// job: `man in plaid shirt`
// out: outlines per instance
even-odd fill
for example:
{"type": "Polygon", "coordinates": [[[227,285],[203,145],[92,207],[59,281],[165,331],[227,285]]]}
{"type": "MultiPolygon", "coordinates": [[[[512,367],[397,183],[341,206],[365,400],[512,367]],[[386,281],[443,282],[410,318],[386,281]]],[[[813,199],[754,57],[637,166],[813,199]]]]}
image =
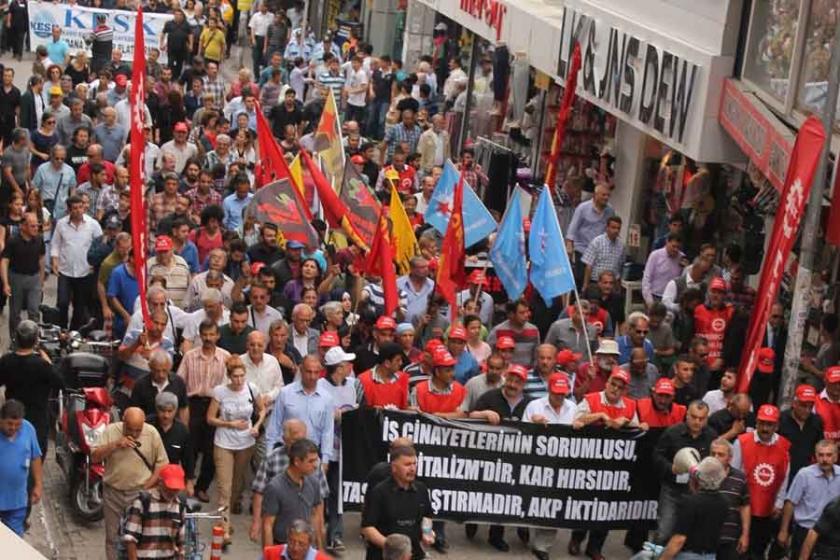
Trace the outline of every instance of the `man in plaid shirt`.
{"type": "Polygon", "coordinates": [[[205,95],[213,95],[213,107],[219,111],[223,108],[225,101],[225,83],[219,72],[218,64],[214,62],[207,62],[207,75],[202,78],[205,95]]]}
{"type": "Polygon", "coordinates": [[[586,291],[590,282],[597,283],[601,272],[608,271],[613,273],[615,278],[621,278],[622,270],[625,260],[625,246],[619,238],[622,222],[620,217],[613,215],[607,221],[605,232],[595,237],[587,247],[582,257],[582,261],[585,265],[582,290],[586,291]]]}
{"type": "Polygon", "coordinates": [[[388,129],[385,135],[383,142],[387,149],[387,162],[391,161],[396,148],[405,144],[404,149],[408,154],[412,154],[417,151],[417,147],[422,130],[415,122],[415,113],[412,109],[407,109],[402,112],[402,121],[398,124],[388,129]]]}
{"type": "Polygon", "coordinates": [[[126,549],[128,558],[147,559],[170,559],[181,558],[185,535],[185,505],[179,495],[185,488],[185,473],[180,465],[170,464],[160,469],[158,486],[147,492],[142,492],[131,504],[126,511],[123,531],[121,539],[126,549]]]}
{"type": "MultiPolygon", "coordinates": [[[[299,419],[289,419],[283,425],[283,436],[284,446],[267,451],[267,456],[262,462],[251,486],[253,491],[252,504],[252,524],[250,530],[250,537],[255,540],[260,540],[262,533],[262,521],[261,516],[263,499],[263,495],[270,481],[279,474],[285,471],[289,464],[289,458],[286,452],[294,443],[307,437],[307,426],[299,419]]],[[[323,469],[319,468],[311,476],[317,477],[322,500],[326,499],[329,493],[329,487],[323,469]]]]}

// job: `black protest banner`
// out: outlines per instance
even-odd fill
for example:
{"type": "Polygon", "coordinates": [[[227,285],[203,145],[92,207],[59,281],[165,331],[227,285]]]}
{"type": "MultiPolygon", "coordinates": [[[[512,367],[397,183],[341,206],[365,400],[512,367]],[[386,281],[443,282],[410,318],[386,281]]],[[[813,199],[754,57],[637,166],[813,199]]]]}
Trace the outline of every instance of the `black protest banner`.
{"type": "Polygon", "coordinates": [[[363,408],[345,414],[342,420],[343,501],[345,510],[361,510],[369,472],[376,463],[386,460],[388,443],[398,436],[412,437],[418,452],[418,478],[428,485],[436,517],[455,521],[566,528],[642,528],[651,526],[657,517],[658,479],[651,458],[658,432],[621,431],[593,428],[574,430],[569,426],[504,422],[500,427],[469,421],[453,421],[427,415],[363,408]]]}

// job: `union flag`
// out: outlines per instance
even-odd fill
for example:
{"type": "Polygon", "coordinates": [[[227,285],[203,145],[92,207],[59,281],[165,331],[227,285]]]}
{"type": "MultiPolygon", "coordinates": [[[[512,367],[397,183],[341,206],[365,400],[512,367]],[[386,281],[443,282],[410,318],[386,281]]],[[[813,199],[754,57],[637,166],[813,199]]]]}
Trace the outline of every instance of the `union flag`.
{"type": "Polygon", "coordinates": [[[437,291],[449,302],[451,323],[454,324],[458,313],[456,298],[457,292],[464,283],[465,279],[465,242],[463,216],[463,204],[464,174],[462,170],[453,194],[453,204],[449,221],[444,238],[438,263],[436,282],[437,291]]]}

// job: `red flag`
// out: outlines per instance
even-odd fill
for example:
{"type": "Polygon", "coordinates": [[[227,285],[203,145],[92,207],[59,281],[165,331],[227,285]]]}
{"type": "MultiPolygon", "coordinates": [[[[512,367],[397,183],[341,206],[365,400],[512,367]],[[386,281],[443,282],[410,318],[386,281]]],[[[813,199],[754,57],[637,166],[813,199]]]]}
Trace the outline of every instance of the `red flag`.
{"type": "Polygon", "coordinates": [[[565,83],[561,106],[558,112],[557,122],[553,137],[549,158],[547,162],[545,181],[552,193],[556,183],[557,167],[565,134],[566,126],[571,115],[578,73],[581,65],[581,57],[580,44],[576,42],[565,83]]]}
{"type": "Polygon", "coordinates": [[[792,151],[770,242],[763,265],[756,303],[753,312],[740,365],[738,392],[748,392],[751,378],[757,365],[757,354],[762,344],[771,306],[775,302],[787,259],[797,236],[805,205],[809,197],[811,186],[825,139],[825,133],[819,119],[811,115],[805,122],[799,131],[792,151]]]}
{"type": "Polygon", "coordinates": [[[450,320],[454,325],[457,315],[456,293],[465,282],[465,271],[464,267],[465,255],[464,229],[463,218],[463,201],[464,175],[463,169],[453,194],[453,204],[448,224],[441,248],[441,252],[438,263],[436,282],[437,290],[450,304],[450,320]]]}
{"type": "Polygon", "coordinates": [[[835,177],[833,189],[832,200],[828,217],[828,221],[826,229],[826,242],[835,246],[840,246],[840,157],[836,163],[835,177]]]}
{"type": "Polygon", "coordinates": [[[349,212],[346,206],[341,200],[323,173],[313,161],[307,150],[301,149],[300,154],[314,182],[324,212],[324,216],[331,227],[336,228],[341,228],[348,238],[365,251],[370,248],[351,221],[349,212]]]}
{"type": "Polygon", "coordinates": [[[364,263],[365,274],[381,277],[385,303],[385,315],[391,316],[398,307],[399,297],[396,283],[397,279],[394,263],[393,245],[390,237],[389,224],[383,209],[380,213],[377,228],[367,257],[364,263]]]}
{"type": "Polygon", "coordinates": [[[298,195],[298,200],[305,211],[307,220],[311,220],[312,216],[308,206],[300,194],[302,190],[295,180],[285,159],[284,152],[272,134],[270,126],[262,112],[261,108],[257,106],[257,137],[259,152],[259,159],[255,173],[255,177],[258,188],[282,179],[287,179],[296,188],[298,195]]]}
{"type": "Polygon", "coordinates": [[[318,247],[320,240],[308,217],[300,194],[287,178],[266,185],[257,191],[246,208],[245,217],[260,223],[269,222],[277,225],[286,241],[293,240],[300,242],[310,249],[318,247]]]}
{"type": "Polygon", "coordinates": [[[135,275],[137,279],[142,313],[146,325],[151,324],[146,297],[146,255],[148,247],[146,221],[146,211],[144,203],[145,138],[144,131],[145,105],[145,51],[142,7],[138,7],[138,11],[135,25],[134,48],[130,97],[131,102],[130,157],[129,167],[130,179],[130,197],[132,237],[135,275]]]}

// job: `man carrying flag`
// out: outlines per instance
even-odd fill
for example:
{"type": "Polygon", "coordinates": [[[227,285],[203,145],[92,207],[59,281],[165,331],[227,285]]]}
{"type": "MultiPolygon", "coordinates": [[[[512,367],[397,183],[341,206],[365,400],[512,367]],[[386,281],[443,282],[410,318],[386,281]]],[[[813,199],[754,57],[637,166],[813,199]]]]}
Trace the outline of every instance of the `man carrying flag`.
{"type": "Polygon", "coordinates": [[[381,277],[385,303],[384,308],[384,315],[391,318],[399,305],[399,298],[396,275],[393,259],[394,255],[389,230],[389,225],[383,209],[380,214],[376,233],[367,258],[364,264],[364,271],[366,275],[381,277]]]}
{"type": "Polygon", "coordinates": [[[436,282],[437,290],[449,303],[451,324],[455,324],[458,312],[456,295],[464,283],[465,275],[464,264],[465,256],[463,210],[463,200],[464,178],[462,173],[453,195],[453,200],[450,218],[442,244],[438,265],[436,282]]]}

